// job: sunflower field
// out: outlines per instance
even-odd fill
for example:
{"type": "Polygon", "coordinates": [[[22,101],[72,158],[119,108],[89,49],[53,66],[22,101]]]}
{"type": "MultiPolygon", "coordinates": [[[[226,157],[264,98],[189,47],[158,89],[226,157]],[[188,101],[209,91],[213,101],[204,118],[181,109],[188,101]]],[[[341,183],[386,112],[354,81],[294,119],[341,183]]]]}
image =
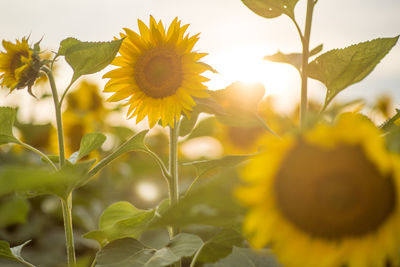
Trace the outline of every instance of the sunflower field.
{"type": "MultiPolygon", "coordinates": [[[[207,59],[213,55],[202,49],[200,33],[193,29],[187,16],[165,20],[149,13],[145,18],[129,17],[135,24],[124,25],[106,40],[88,41],[73,37],[62,37],[57,48],[46,48],[47,33],[37,40],[30,34],[2,40],[0,59],[1,102],[0,109],[0,266],[11,267],[272,267],[400,267],[400,101],[380,91],[367,98],[336,97],[353,85],[364,81],[380,62],[396,49],[400,33],[351,44],[345,42],[340,48],[325,49],[319,36],[312,34],[312,28],[319,23],[318,7],[323,0],[242,0],[236,5],[259,23],[286,23],[290,29],[278,35],[295,35],[297,50],[289,54],[278,49],[260,59],[271,66],[266,72],[257,67],[240,60],[240,51],[224,66],[241,65],[242,71],[234,75],[228,84],[215,88],[211,84],[216,77],[224,75],[224,71],[207,59]],[[249,75],[267,75],[281,85],[292,78],[278,69],[284,64],[298,80],[289,86],[296,89],[297,100],[284,92],[279,92],[286,103],[278,100],[264,81],[247,81],[242,74],[249,68],[249,75]],[[311,93],[316,83],[324,95],[318,98],[311,93]],[[320,45],[313,46],[311,35],[320,45]],[[291,107],[284,111],[283,104],[291,107]]],[[[215,21],[210,28],[219,34],[239,29],[246,21],[237,15],[231,28],[221,29],[215,21]]],[[[230,10],[226,0],[217,13],[221,22],[230,10]]],[[[344,5],[337,5],[332,19],[342,20],[344,5]]],[[[244,30],[258,37],[255,27],[244,30]]],[[[393,73],[399,76],[399,57],[393,73]]],[[[355,19],[344,23],[349,27],[358,23],[355,19]]],[[[151,7],[169,4],[160,0],[151,7]]],[[[89,23],[90,13],[85,13],[85,23],[89,23]]],[[[146,4],[133,1],[138,9],[146,4]]],[[[214,16],[211,11],[201,17],[214,16]]],[[[166,11],[160,8],[154,14],[166,11]]]]}

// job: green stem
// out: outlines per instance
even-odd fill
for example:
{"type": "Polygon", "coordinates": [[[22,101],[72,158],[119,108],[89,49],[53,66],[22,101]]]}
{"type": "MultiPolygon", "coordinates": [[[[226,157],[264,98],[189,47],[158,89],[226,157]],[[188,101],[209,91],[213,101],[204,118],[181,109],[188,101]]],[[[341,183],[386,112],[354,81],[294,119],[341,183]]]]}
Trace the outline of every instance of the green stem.
{"type": "Polygon", "coordinates": [[[57,129],[58,137],[59,149],[60,167],[63,167],[65,163],[64,139],[63,134],[62,121],[61,112],[61,108],[59,104],[57,88],[56,87],[55,81],[53,76],[52,71],[45,67],[42,67],[43,71],[45,72],[49,79],[50,85],[52,92],[53,100],[55,108],[56,117],[57,129]]]}
{"type": "MultiPolygon", "coordinates": [[[[169,196],[170,206],[177,204],[179,201],[179,188],[178,181],[179,183],[178,174],[178,150],[177,146],[178,142],[179,124],[175,119],[174,123],[174,127],[170,127],[170,139],[169,162],[169,171],[170,177],[168,185],[169,185],[169,196]]],[[[179,233],[178,227],[174,226],[170,230],[170,237],[173,237],[179,233]]],[[[181,267],[181,260],[172,265],[175,267],[181,267]]]]}
{"type": "Polygon", "coordinates": [[[148,154],[149,155],[156,161],[160,168],[164,177],[168,180],[167,181],[171,179],[171,176],[167,168],[161,158],[157,156],[154,152],[149,149],[145,150],[139,150],[148,154]]]}
{"type": "Polygon", "coordinates": [[[73,229],[72,220],[72,194],[71,194],[66,198],[68,199],[61,199],[62,208],[64,224],[66,243],[67,253],[68,265],[69,267],[73,267],[76,265],[76,261],[74,245],[73,229]]]}
{"type": "Polygon", "coordinates": [[[18,143],[18,144],[27,149],[39,155],[51,166],[52,166],[55,171],[59,170],[58,169],[56,165],[49,159],[47,155],[44,154],[44,153],[37,149],[33,147],[28,144],[21,142],[18,143]]]}
{"type": "Polygon", "coordinates": [[[307,89],[308,67],[309,49],[309,45],[311,30],[312,18],[314,6],[315,4],[314,0],[307,0],[306,22],[305,27],[303,42],[302,65],[301,76],[302,80],[301,89],[300,117],[300,126],[303,130],[306,124],[307,110],[307,89]]]}
{"type": "Polygon", "coordinates": [[[66,95],[72,85],[74,81],[75,80],[72,80],[67,87],[64,92],[59,102],[59,105],[61,109],[61,106],[66,95]]]}
{"type": "Polygon", "coordinates": [[[189,267],[194,267],[198,257],[199,257],[200,254],[202,250],[205,245],[205,242],[197,251],[193,258],[189,267]]]}

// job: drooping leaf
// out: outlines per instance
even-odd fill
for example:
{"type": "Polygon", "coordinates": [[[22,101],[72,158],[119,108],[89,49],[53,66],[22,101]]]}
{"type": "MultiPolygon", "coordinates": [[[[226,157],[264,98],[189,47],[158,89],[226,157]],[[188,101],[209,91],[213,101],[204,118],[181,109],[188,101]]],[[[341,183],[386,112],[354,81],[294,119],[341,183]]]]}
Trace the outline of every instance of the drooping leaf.
{"type": "Polygon", "coordinates": [[[16,109],[8,107],[0,107],[0,145],[8,143],[17,143],[19,142],[14,136],[12,132],[12,127],[13,127],[16,115],[16,109]]]}
{"type": "Polygon", "coordinates": [[[256,14],[265,18],[274,18],[280,16],[281,14],[285,14],[290,17],[294,19],[294,9],[298,1],[299,0],[241,0],[245,5],[256,14]]]}
{"type": "Polygon", "coordinates": [[[371,72],[380,61],[391,49],[396,43],[399,37],[399,36],[391,38],[381,38],[361,43],[347,47],[347,48],[331,50],[321,55],[309,64],[308,75],[312,78],[321,81],[327,88],[327,92],[325,100],[325,108],[337,94],[349,86],[362,80],[371,72]]]}
{"type": "Polygon", "coordinates": [[[0,228],[3,228],[13,224],[20,223],[25,223],[28,214],[29,206],[28,202],[23,198],[19,196],[13,196],[3,200],[0,204],[0,228]]]}
{"type": "Polygon", "coordinates": [[[195,167],[197,172],[197,175],[200,176],[211,170],[215,168],[232,168],[250,158],[252,156],[250,155],[228,155],[218,159],[197,161],[184,163],[183,165],[190,165],[195,167]]]}
{"type": "Polygon", "coordinates": [[[145,130],[138,133],[129,139],[124,143],[121,145],[114,151],[106,157],[93,167],[93,169],[89,172],[89,176],[93,176],[94,175],[100,170],[112,161],[121,155],[127,152],[134,151],[140,151],[138,150],[146,151],[148,150],[145,144],[144,143],[144,139],[146,135],[148,132],[148,130],[145,130]]]}
{"type": "Polygon", "coordinates": [[[100,148],[105,141],[106,140],[106,136],[104,134],[100,133],[89,133],[85,135],[84,135],[80,143],[80,146],[78,154],[74,158],[73,156],[73,160],[69,160],[73,163],[75,163],[87,155],[94,150],[100,148]]]}
{"type": "Polygon", "coordinates": [[[34,265],[27,262],[22,258],[21,253],[22,250],[24,246],[28,244],[31,241],[28,241],[18,246],[10,248],[10,246],[8,242],[3,240],[0,240],[0,258],[8,259],[9,260],[16,261],[31,267],[34,266],[34,265]]]}
{"type": "Polygon", "coordinates": [[[181,120],[179,130],[179,136],[183,137],[191,133],[197,121],[199,114],[199,112],[195,111],[193,111],[190,118],[185,117],[181,120]]]}
{"type": "Polygon", "coordinates": [[[204,267],[241,267],[245,266],[260,267],[282,267],[277,261],[274,256],[270,251],[266,249],[260,250],[254,250],[247,248],[242,248],[234,247],[232,253],[227,257],[218,261],[218,262],[211,264],[205,264],[204,267]]]}
{"type": "Polygon", "coordinates": [[[60,52],[64,55],[67,62],[72,68],[74,72],[72,80],[73,81],[77,80],[81,76],[83,75],[95,73],[101,70],[110,64],[115,57],[118,51],[123,40],[116,40],[108,42],[82,42],[72,38],[68,38],[61,43],[59,54],[60,52]]]}
{"type": "Polygon", "coordinates": [[[203,241],[198,236],[182,233],[177,235],[172,239],[168,243],[166,246],[158,250],[149,248],[145,246],[137,240],[130,238],[120,239],[110,243],[97,253],[96,260],[96,267],[110,267],[114,266],[125,267],[161,267],[170,265],[178,261],[184,257],[190,257],[203,245],[203,241]]]}
{"type": "Polygon", "coordinates": [[[200,120],[191,132],[189,136],[188,135],[188,139],[205,136],[212,136],[215,134],[216,130],[216,118],[214,117],[209,117],[202,120],[200,120]]]}
{"type": "Polygon", "coordinates": [[[198,262],[215,262],[218,260],[227,256],[231,253],[234,246],[242,246],[244,241],[244,240],[240,233],[233,229],[223,228],[217,232],[213,237],[206,241],[204,245],[198,258],[198,262]]]}
{"type": "Polygon", "coordinates": [[[84,235],[84,237],[98,241],[101,246],[104,246],[111,241],[127,237],[135,238],[139,236],[147,227],[154,215],[155,210],[142,210],[138,209],[128,202],[122,201],[113,204],[104,210],[104,211],[100,218],[99,225],[99,229],[90,232],[84,235]]]}
{"type": "MultiPolygon", "coordinates": [[[[282,63],[286,63],[292,65],[298,70],[300,71],[302,66],[302,53],[293,53],[285,54],[279,51],[278,52],[272,55],[268,55],[263,58],[264,59],[273,62],[282,63]]],[[[311,57],[317,54],[322,51],[323,47],[323,45],[321,44],[310,51],[309,56],[310,57],[311,57]]]]}

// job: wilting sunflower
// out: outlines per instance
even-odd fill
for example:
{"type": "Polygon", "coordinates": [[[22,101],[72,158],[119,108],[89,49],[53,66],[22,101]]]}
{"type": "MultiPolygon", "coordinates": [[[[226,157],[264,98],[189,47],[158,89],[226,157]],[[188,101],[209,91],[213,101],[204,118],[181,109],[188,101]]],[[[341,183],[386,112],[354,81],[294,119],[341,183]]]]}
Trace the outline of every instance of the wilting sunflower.
{"type": "Polygon", "coordinates": [[[12,91],[15,89],[21,89],[27,87],[31,94],[31,88],[35,81],[39,76],[40,68],[42,64],[39,57],[39,47],[38,42],[34,47],[34,49],[30,48],[27,38],[22,38],[22,40],[16,40],[15,44],[11,42],[3,40],[2,44],[6,52],[0,52],[0,80],[1,78],[0,86],[7,87],[12,91]]]}
{"type": "Polygon", "coordinates": [[[334,126],[320,125],[300,136],[278,139],[270,136],[265,140],[266,152],[258,155],[246,166],[242,175],[248,186],[238,189],[237,194],[241,201],[249,206],[249,212],[244,222],[244,230],[249,236],[250,242],[256,247],[271,246],[285,267],[301,266],[314,267],[361,267],[372,266],[377,267],[400,266],[400,199],[399,195],[400,183],[400,158],[386,151],[384,139],[380,135],[380,131],[368,120],[360,115],[346,114],[339,118],[334,126]]]}
{"type": "Polygon", "coordinates": [[[113,62],[118,68],[107,73],[102,77],[110,79],[105,87],[104,92],[115,92],[108,100],[112,102],[127,99],[128,113],[129,118],[136,116],[137,123],[147,116],[151,128],[161,119],[163,126],[174,125],[174,120],[179,121],[182,111],[188,118],[195,103],[192,97],[207,97],[206,88],[202,83],[209,80],[199,74],[209,69],[206,65],[197,61],[208,54],[193,52],[193,47],[198,39],[198,34],[190,37],[185,32],[189,25],[181,26],[181,22],[175,19],[166,31],[161,21],[157,22],[151,15],[149,28],[140,20],[138,20],[140,35],[129,29],[125,28],[125,33],[120,34],[121,38],[125,38],[119,50],[120,54],[113,62]]]}

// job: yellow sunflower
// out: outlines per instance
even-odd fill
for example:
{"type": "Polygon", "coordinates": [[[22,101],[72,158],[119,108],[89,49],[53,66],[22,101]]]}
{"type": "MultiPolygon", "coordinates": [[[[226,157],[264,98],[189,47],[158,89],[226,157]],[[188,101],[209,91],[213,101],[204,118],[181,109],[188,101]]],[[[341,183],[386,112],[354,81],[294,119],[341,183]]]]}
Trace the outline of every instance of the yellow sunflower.
{"type": "Polygon", "coordinates": [[[202,83],[209,80],[199,74],[209,69],[206,65],[197,61],[207,55],[206,53],[197,53],[192,50],[198,39],[198,34],[190,37],[185,33],[189,25],[181,26],[181,22],[176,18],[166,31],[161,21],[157,23],[151,15],[149,28],[140,20],[138,20],[140,35],[129,29],[125,28],[125,33],[120,34],[121,38],[125,38],[119,51],[121,56],[115,58],[113,65],[120,67],[105,74],[102,78],[110,78],[103,91],[115,93],[107,100],[112,102],[127,99],[128,113],[129,118],[136,116],[136,123],[140,122],[144,117],[148,117],[150,127],[153,127],[160,118],[164,127],[168,124],[173,127],[175,120],[179,122],[182,112],[189,117],[195,102],[192,97],[207,97],[206,88],[202,83]]]}
{"type": "Polygon", "coordinates": [[[278,139],[270,136],[264,140],[266,152],[258,155],[245,167],[242,177],[249,185],[238,189],[237,195],[242,202],[250,207],[244,222],[244,231],[248,234],[251,244],[255,247],[271,246],[285,267],[368,267],[399,266],[400,262],[400,160],[398,155],[390,154],[386,149],[381,133],[371,122],[361,115],[345,114],[339,118],[334,126],[320,125],[300,136],[294,136],[278,139]]]}
{"type": "Polygon", "coordinates": [[[12,91],[15,89],[21,89],[27,87],[29,88],[29,92],[31,93],[30,89],[39,76],[40,68],[42,64],[38,55],[39,53],[39,46],[37,43],[34,49],[30,48],[27,38],[22,38],[22,40],[16,40],[16,44],[3,40],[2,44],[6,52],[0,52],[0,86],[7,87],[12,91]]]}

